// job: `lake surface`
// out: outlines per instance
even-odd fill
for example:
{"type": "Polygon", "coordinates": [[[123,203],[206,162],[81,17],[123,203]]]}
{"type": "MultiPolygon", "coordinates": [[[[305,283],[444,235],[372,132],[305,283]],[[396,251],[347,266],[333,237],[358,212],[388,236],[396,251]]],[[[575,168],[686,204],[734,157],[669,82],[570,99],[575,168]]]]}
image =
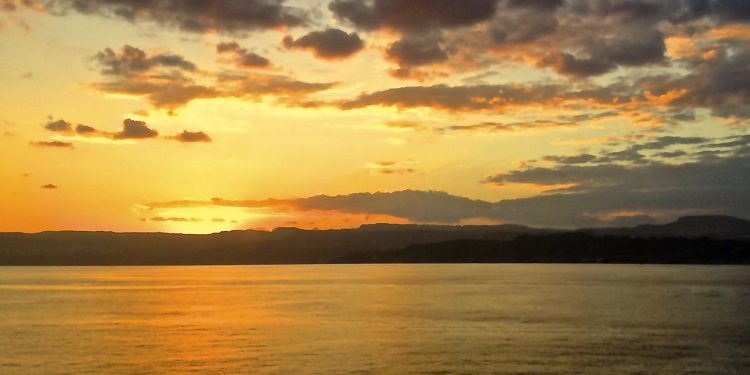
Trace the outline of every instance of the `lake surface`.
{"type": "Polygon", "coordinates": [[[750,267],[599,265],[356,265],[183,267],[0,267],[0,374],[712,374],[750,374],[750,267]]]}

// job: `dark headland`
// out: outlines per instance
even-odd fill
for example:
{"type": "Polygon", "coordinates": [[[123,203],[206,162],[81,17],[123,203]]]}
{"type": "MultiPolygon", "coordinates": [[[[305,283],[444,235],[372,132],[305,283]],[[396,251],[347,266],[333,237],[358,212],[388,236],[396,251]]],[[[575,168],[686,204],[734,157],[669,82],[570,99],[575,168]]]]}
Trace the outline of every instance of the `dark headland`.
{"type": "Polygon", "coordinates": [[[257,231],[234,231],[205,235],[150,233],[78,232],[0,233],[0,265],[220,265],[275,264],[364,263],[642,263],[665,264],[750,264],[750,221],[726,216],[691,216],[663,225],[644,225],[632,228],[609,228],[569,230],[539,229],[515,225],[473,226],[406,225],[377,224],[342,230],[302,230],[294,228],[279,228],[271,232],[257,231]]]}

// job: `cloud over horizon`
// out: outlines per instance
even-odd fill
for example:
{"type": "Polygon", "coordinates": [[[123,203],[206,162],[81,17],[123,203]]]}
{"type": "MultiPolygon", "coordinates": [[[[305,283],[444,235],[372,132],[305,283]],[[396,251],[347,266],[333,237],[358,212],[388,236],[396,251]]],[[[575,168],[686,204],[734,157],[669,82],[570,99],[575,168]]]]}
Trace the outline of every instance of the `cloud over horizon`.
{"type": "Polygon", "coordinates": [[[621,222],[631,225],[671,221],[685,215],[718,214],[750,219],[750,192],[746,187],[750,182],[750,156],[728,158],[717,161],[687,163],[680,165],[657,164],[635,168],[612,165],[577,166],[573,163],[554,168],[534,168],[521,172],[488,176],[487,183],[529,183],[546,185],[577,184],[573,188],[532,197],[491,202],[454,196],[444,192],[407,190],[388,193],[357,193],[339,196],[322,195],[296,199],[271,199],[259,201],[228,200],[216,198],[206,201],[180,201],[144,204],[153,208],[181,208],[205,206],[238,207],[262,209],[272,213],[276,209],[302,211],[321,210],[353,214],[384,215],[406,219],[414,223],[457,224],[474,219],[487,219],[501,222],[541,227],[555,227],[562,228],[611,226],[621,222]]]}

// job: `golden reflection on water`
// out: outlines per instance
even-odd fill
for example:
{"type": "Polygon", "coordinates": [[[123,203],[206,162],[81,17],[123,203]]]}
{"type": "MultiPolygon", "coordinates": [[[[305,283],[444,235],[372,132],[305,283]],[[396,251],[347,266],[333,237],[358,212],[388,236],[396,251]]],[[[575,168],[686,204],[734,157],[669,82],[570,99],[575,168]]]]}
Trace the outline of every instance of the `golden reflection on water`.
{"type": "Polygon", "coordinates": [[[365,374],[454,373],[647,374],[678,373],[709,374],[750,373],[748,333],[750,329],[750,268],[738,267],[471,265],[396,265],[338,266],[150,267],[3,268],[0,277],[0,374],[249,374],[365,374]]]}

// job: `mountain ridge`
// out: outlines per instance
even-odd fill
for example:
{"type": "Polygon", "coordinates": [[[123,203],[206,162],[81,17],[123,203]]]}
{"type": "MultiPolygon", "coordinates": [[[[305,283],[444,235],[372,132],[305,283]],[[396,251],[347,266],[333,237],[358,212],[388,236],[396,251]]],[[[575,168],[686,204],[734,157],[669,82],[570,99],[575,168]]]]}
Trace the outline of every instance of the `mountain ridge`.
{"type": "Polygon", "coordinates": [[[692,216],[662,225],[650,225],[627,228],[580,229],[574,231],[527,227],[513,224],[452,226],[407,224],[372,224],[353,229],[323,230],[307,230],[296,228],[278,228],[273,231],[239,230],[200,235],[192,234],[65,231],[48,231],[37,233],[0,232],[0,265],[198,265],[221,264],[305,264],[328,263],[350,254],[366,252],[384,252],[400,250],[411,246],[462,240],[509,242],[520,236],[542,237],[548,235],[580,233],[595,237],[659,238],[678,237],[689,239],[710,238],[717,241],[726,240],[750,241],[750,221],[726,216],[692,216]]]}

